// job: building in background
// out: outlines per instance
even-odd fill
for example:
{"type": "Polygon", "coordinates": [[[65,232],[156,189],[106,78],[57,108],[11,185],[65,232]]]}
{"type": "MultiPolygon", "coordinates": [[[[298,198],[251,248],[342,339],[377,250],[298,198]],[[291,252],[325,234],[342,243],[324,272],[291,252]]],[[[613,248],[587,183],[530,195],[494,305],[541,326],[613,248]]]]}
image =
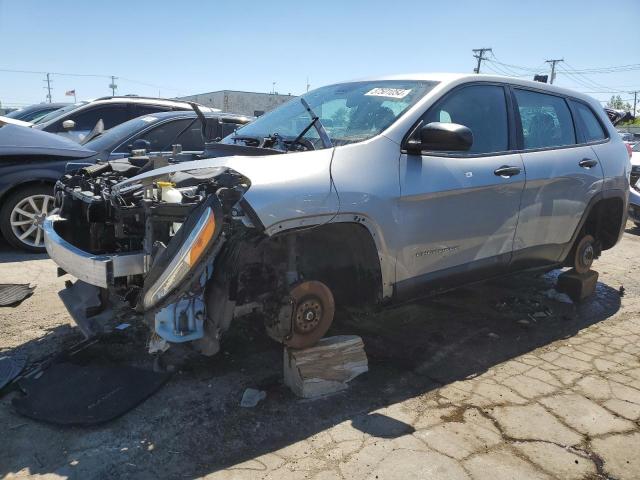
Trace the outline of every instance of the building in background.
{"type": "Polygon", "coordinates": [[[220,109],[224,112],[253,116],[258,116],[295,97],[292,95],[284,95],[276,93],[263,93],[228,90],[221,90],[212,92],[193,95],[177,98],[180,100],[192,101],[204,105],[220,109]]]}

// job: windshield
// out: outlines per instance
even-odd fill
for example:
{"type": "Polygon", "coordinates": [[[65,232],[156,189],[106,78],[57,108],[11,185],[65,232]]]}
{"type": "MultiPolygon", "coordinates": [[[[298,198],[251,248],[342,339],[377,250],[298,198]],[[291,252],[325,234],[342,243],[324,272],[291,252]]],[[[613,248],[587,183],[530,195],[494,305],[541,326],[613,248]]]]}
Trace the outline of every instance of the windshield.
{"type": "MultiPolygon", "coordinates": [[[[313,112],[319,119],[334,146],[362,141],[377,135],[391,125],[407,110],[434,87],[438,83],[431,81],[386,80],[380,81],[354,82],[323,87],[307,93],[302,96],[308,103],[313,112]]],[[[272,138],[276,135],[286,141],[296,139],[308,126],[312,119],[300,99],[294,99],[262,116],[224,139],[222,143],[230,144],[239,143],[251,146],[264,146],[264,138],[272,138]]],[[[311,128],[303,136],[307,148],[316,149],[324,147],[316,128],[311,128]]]]}
{"type": "Polygon", "coordinates": [[[81,102],[69,105],[62,108],[55,110],[40,118],[33,123],[41,124],[45,123],[58,117],[87,103],[88,102],[81,102]]]}
{"type": "Polygon", "coordinates": [[[139,117],[120,124],[112,128],[105,131],[97,137],[84,144],[85,148],[98,152],[104,150],[109,150],[117,146],[124,140],[158,121],[158,117],[152,115],[148,115],[143,117],[139,117]]]}

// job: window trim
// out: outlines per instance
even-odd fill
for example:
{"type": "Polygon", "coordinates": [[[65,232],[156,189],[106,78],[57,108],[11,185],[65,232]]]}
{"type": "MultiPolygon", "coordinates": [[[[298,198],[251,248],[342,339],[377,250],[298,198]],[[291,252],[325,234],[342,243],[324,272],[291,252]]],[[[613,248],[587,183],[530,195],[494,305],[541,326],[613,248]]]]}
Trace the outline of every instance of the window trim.
{"type": "Polygon", "coordinates": [[[514,113],[516,117],[518,126],[517,135],[519,139],[518,148],[516,152],[521,153],[538,152],[543,151],[564,149],[608,143],[611,139],[607,129],[602,125],[602,121],[599,117],[587,103],[582,100],[575,97],[532,87],[510,84],[509,87],[510,88],[514,104],[514,113]],[[518,89],[557,97],[563,99],[569,109],[572,119],[576,136],[576,143],[569,145],[555,146],[530,149],[525,149],[524,144],[523,131],[520,119],[517,100],[514,91],[518,89]],[[576,116],[569,100],[576,101],[588,107],[596,117],[607,136],[604,140],[600,140],[591,142],[585,142],[578,138],[578,126],[576,123],[576,116]]]}
{"type": "Polygon", "coordinates": [[[427,156],[449,158],[480,158],[492,156],[500,156],[513,154],[518,146],[517,141],[516,118],[513,101],[509,93],[508,89],[511,85],[500,82],[473,81],[461,84],[454,87],[442,95],[439,99],[420,115],[420,118],[415,122],[402,139],[401,146],[401,154],[409,154],[406,146],[409,139],[413,137],[418,129],[423,123],[423,118],[433,109],[438,107],[452,95],[465,88],[476,86],[496,86],[502,88],[504,97],[507,116],[507,138],[508,142],[507,149],[508,150],[484,153],[452,152],[429,151],[425,150],[420,152],[419,156],[427,156]]]}

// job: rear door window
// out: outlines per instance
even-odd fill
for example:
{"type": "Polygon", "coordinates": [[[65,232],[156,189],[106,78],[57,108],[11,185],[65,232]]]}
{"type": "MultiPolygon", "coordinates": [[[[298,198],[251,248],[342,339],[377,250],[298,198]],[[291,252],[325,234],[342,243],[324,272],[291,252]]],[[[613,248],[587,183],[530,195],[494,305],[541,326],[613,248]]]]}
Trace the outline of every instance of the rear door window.
{"type": "Polygon", "coordinates": [[[594,112],[586,105],[580,102],[570,100],[575,112],[577,113],[578,120],[581,128],[580,129],[585,142],[589,142],[603,140],[607,138],[607,136],[601,124],[598,120],[594,112]]]}
{"type": "Polygon", "coordinates": [[[438,104],[427,112],[423,118],[423,124],[434,122],[454,123],[466,126],[473,132],[473,144],[467,153],[483,154],[495,152],[503,152],[509,149],[508,119],[506,101],[503,87],[495,85],[472,85],[453,92],[446,97],[438,104]]]}
{"type": "MultiPolygon", "coordinates": [[[[93,108],[89,108],[75,114],[70,115],[67,119],[73,120],[75,123],[73,130],[84,131],[89,131],[94,128],[99,119],[103,120],[105,131],[130,119],[128,107],[126,104],[113,104],[106,106],[100,106],[93,108]]],[[[58,130],[64,131],[61,121],[58,130]]]]}
{"type": "Polygon", "coordinates": [[[184,129],[194,120],[192,119],[177,119],[177,120],[165,122],[159,125],[154,127],[147,131],[134,137],[118,148],[115,153],[124,153],[128,152],[130,146],[135,140],[140,139],[146,140],[150,143],[149,152],[170,151],[172,144],[178,143],[177,140],[179,134],[184,129]]]}
{"type": "Polygon", "coordinates": [[[576,143],[576,136],[572,116],[566,101],[560,97],[526,90],[514,89],[522,127],[522,132],[525,149],[536,149],[572,145],[576,143]]]}
{"type": "MultiPolygon", "coordinates": [[[[187,128],[179,137],[175,143],[180,144],[183,151],[204,151],[204,141],[202,135],[202,125],[199,119],[196,119],[194,123],[190,124],[188,123],[182,128],[187,128]]],[[[193,123],[193,119],[189,121],[193,123]]]]}

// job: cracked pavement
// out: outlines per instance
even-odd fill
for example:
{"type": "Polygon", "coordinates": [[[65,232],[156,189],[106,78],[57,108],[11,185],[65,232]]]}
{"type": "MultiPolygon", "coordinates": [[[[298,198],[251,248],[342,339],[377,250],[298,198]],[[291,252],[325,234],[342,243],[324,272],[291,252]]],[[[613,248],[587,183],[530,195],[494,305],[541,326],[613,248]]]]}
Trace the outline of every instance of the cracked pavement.
{"type": "MultiPolygon", "coordinates": [[[[20,393],[13,392],[0,398],[0,423],[3,439],[0,454],[0,475],[6,478],[131,478],[284,479],[607,479],[640,479],[640,342],[639,231],[629,228],[621,243],[594,264],[600,276],[596,295],[580,305],[568,305],[546,298],[544,292],[553,285],[555,272],[539,278],[518,277],[470,287],[426,301],[376,313],[343,312],[330,333],[349,333],[362,335],[370,362],[370,372],[354,380],[347,391],[316,401],[297,400],[281,383],[281,347],[266,339],[259,327],[241,323],[229,335],[222,355],[180,369],[168,385],[138,408],[105,426],[67,429],[45,425],[20,417],[12,410],[10,400],[20,393]],[[268,397],[253,409],[239,409],[239,399],[247,386],[265,389],[268,397]],[[621,284],[626,288],[623,298],[618,294],[621,284]],[[548,315],[534,316],[535,311],[548,311],[548,315]]],[[[6,281],[32,281],[38,285],[35,294],[16,309],[0,309],[0,353],[54,351],[77,335],[55,293],[64,284],[48,259],[32,259],[19,265],[15,261],[24,257],[4,249],[0,254],[0,273],[6,281]]],[[[139,344],[109,345],[124,357],[139,344]]]]}

